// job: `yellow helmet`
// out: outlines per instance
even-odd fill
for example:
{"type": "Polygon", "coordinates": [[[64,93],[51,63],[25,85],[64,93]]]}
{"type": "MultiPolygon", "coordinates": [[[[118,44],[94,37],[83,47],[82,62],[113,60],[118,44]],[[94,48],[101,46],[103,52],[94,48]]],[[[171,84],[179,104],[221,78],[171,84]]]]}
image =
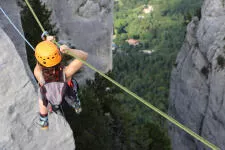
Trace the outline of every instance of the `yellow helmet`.
{"type": "Polygon", "coordinates": [[[57,46],[53,43],[49,41],[43,41],[41,42],[36,46],[35,51],[35,56],[38,62],[42,65],[46,67],[51,67],[56,65],[60,63],[62,59],[61,54],[57,46]]]}

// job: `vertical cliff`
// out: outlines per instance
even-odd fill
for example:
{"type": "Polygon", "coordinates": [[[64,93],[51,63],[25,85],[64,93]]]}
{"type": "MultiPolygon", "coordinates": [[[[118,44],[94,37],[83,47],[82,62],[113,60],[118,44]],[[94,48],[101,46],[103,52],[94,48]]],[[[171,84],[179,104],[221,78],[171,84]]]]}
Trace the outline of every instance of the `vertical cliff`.
{"type": "MultiPolygon", "coordinates": [[[[58,26],[59,32],[58,36],[60,40],[69,42],[76,46],[76,48],[85,50],[89,53],[88,62],[97,68],[105,72],[112,69],[112,49],[111,51],[113,24],[113,13],[112,15],[113,7],[113,0],[98,0],[100,1],[92,0],[68,0],[64,1],[58,0],[42,0],[42,2],[46,3],[48,7],[52,10],[52,18],[53,22],[58,26]]],[[[84,72],[80,75],[84,78],[88,78],[93,77],[94,72],[89,69],[85,68],[84,72]]]]}
{"type": "Polygon", "coordinates": [[[58,150],[65,149],[71,150],[75,148],[73,133],[70,128],[68,124],[63,117],[52,114],[49,117],[49,121],[50,125],[49,130],[43,131],[38,126],[35,122],[39,121],[38,120],[38,99],[36,91],[35,93],[35,88],[27,74],[26,70],[24,66],[21,58],[18,54],[15,46],[12,41],[0,27],[0,48],[1,52],[0,59],[0,77],[0,101],[1,105],[0,110],[1,114],[0,115],[1,119],[0,130],[0,150],[17,150],[21,149],[25,150],[56,149],[58,150]]]}
{"type": "MultiPolygon", "coordinates": [[[[15,46],[16,44],[16,50],[19,55],[23,61],[23,64],[28,75],[33,82],[35,82],[35,80],[31,71],[30,70],[27,59],[27,56],[25,47],[25,43],[24,41],[19,35],[10,23],[6,18],[0,10],[0,26],[9,37],[12,41],[15,46]]],[[[12,21],[16,26],[21,33],[23,33],[20,16],[20,9],[18,5],[17,6],[17,1],[13,0],[4,0],[0,1],[0,6],[9,16],[12,21]]]]}
{"type": "MultiPolygon", "coordinates": [[[[0,53],[1,51],[0,60],[0,101],[1,105],[0,110],[1,114],[0,115],[1,120],[0,127],[0,150],[17,150],[21,149],[25,150],[56,149],[60,150],[65,149],[71,150],[75,149],[75,145],[72,130],[66,121],[63,117],[52,114],[49,117],[49,121],[50,125],[49,130],[45,131],[41,130],[36,123],[38,120],[38,107],[37,86],[32,73],[29,67],[26,54],[25,43],[2,13],[0,11],[0,53]]],[[[19,8],[15,0],[0,1],[0,5],[6,12],[15,24],[19,30],[23,33],[20,17],[19,8]]]]}
{"type": "MultiPolygon", "coordinates": [[[[190,128],[197,133],[213,143],[223,149],[225,148],[225,91],[225,67],[224,69],[225,61],[225,22],[224,24],[225,16],[225,0],[205,0],[201,12],[201,18],[200,20],[196,17],[192,19],[187,28],[186,38],[180,52],[177,57],[176,64],[172,72],[171,81],[169,114],[190,128]]],[[[174,150],[204,149],[208,149],[208,148],[173,125],[171,125],[169,130],[172,140],[172,145],[174,150]]]]}

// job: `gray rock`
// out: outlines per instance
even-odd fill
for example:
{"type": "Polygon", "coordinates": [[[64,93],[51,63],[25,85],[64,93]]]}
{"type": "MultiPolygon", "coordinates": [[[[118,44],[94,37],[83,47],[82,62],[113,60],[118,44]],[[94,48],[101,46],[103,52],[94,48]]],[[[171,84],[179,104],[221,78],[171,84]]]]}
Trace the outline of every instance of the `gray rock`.
{"type": "MultiPolygon", "coordinates": [[[[217,60],[218,56],[225,57],[224,49],[225,41],[224,37],[225,29],[225,11],[224,6],[225,2],[222,0],[205,0],[202,9],[202,17],[199,22],[195,17],[192,22],[188,25],[186,38],[180,52],[177,57],[176,64],[176,68],[173,68],[171,76],[170,98],[169,113],[172,116],[180,122],[214,144],[222,149],[225,149],[225,105],[224,101],[225,93],[225,70],[224,66],[219,65],[217,60]]],[[[174,150],[205,149],[209,149],[209,148],[186,133],[174,125],[170,124],[169,133],[172,139],[172,146],[174,150]]]]}
{"type": "MultiPolygon", "coordinates": [[[[0,10],[0,26],[9,37],[12,41],[16,48],[16,51],[19,55],[23,61],[23,64],[28,75],[32,81],[34,84],[35,82],[35,80],[33,75],[28,64],[26,51],[25,46],[25,42],[17,32],[6,18],[0,10]]],[[[0,5],[5,12],[15,25],[22,34],[23,34],[23,31],[21,23],[20,9],[17,4],[17,1],[13,0],[1,0],[0,3],[0,5]]]]}
{"type": "Polygon", "coordinates": [[[71,150],[75,149],[73,134],[69,126],[63,117],[53,114],[49,116],[49,120],[50,124],[49,129],[45,131],[40,129],[35,123],[38,119],[38,114],[37,116],[38,108],[37,93],[35,92],[35,88],[31,81],[27,75],[23,62],[18,53],[12,41],[0,27],[0,48],[2,52],[0,56],[0,77],[0,99],[1,105],[0,110],[1,114],[0,135],[0,149],[3,150],[45,150],[50,149],[59,150],[66,149],[71,150]]]}
{"type": "Polygon", "coordinates": [[[92,1],[88,1],[80,7],[78,13],[80,16],[87,18],[98,15],[99,11],[100,13],[100,8],[99,3],[95,3],[92,1]]]}
{"type": "MultiPolygon", "coordinates": [[[[89,54],[87,62],[91,64],[96,68],[104,72],[106,72],[112,68],[112,53],[111,46],[112,42],[113,20],[112,10],[113,6],[113,1],[109,0],[103,0],[99,1],[95,0],[75,0],[77,1],[71,0],[64,1],[56,0],[42,0],[52,11],[52,21],[56,24],[59,29],[59,33],[58,35],[59,39],[64,41],[68,41],[74,45],[75,45],[77,49],[81,49],[87,51],[89,54]]],[[[89,69],[90,68],[85,67],[81,74],[76,75],[79,79],[83,81],[88,78],[93,78],[94,72],[89,69]]]]}
{"type": "MultiPolygon", "coordinates": [[[[26,60],[27,59],[26,55],[26,51],[24,51],[25,43],[23,39],[19,37],[16,31],[5,17],[2,13],[1,11],[0,13],[0,17],[1,25],[0,23],[1,28],[5,31],[10,38],[17,47],[17,50],[21,58],[26,60]]],[[[17,27],[20,31],[22,34],[23,32],[20,17],[19,8],[15,0],[1,0],[0,3],[0,5],[9,16],[13,22],[17,27]]]]}
{"type": "MultiPolygon", "coordinates": [[[[29,68],[26,53],[24,40],[19,35],[1,12],[0,13],[0,48],[5,51],[0,57],[0,66],[1,70],[0,75],[2,77],[0,80],[0,101],[2,101],[1,110],[1,119],[3,123],[0,124],[0,149],[6,150],[11,149],[25,149],[23,150],[38,149],[75,149],[73,134],[68,124],[64,119],[65,118],[53,114],[49,116],[50,127],[48,131],[42,131],[34,124],[38,118],[38,108],[35,79],[34,80],[33,74],[29,68]]],[[[58,36],[60,40],[67,41],[78,48],[87,51],[89,54],[88,62],[104,72],[112,69],[112,60],[111,43],[112,27],[113,23],[112,14],[113,2],[109,0],[103,0],[99,1],[93,0],[89,0],[85,1],[81,0],[76,1],[72,0],[62,1],[45,1],[53,11],[52,18],[53,22],[56,22],[60,32],[58,36]]],[[[17,1],[11,0],[1,0],[0,5],[6,12],[23,35],[23,32],[19,12],[20,10],[17,4],[17,1]]],[[[93,78],[94,72],[85,67],[84,71],[77,76],[81,79],[93,78]]]]}

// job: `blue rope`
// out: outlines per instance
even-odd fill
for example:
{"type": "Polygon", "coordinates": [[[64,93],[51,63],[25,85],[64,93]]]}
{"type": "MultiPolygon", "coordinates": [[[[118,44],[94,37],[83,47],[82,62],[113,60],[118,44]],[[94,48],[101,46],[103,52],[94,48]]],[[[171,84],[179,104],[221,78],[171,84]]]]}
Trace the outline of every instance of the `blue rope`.
{"type": "Polygon", "coordinates": [[[25,41],[33,50],[34,51],[36,50],[34,48],[25,37],[19,30],[11,20],[3,9],[0,7],[0,9],[4,15],[10,23],[14,28],[20,35],[25,41]]]}

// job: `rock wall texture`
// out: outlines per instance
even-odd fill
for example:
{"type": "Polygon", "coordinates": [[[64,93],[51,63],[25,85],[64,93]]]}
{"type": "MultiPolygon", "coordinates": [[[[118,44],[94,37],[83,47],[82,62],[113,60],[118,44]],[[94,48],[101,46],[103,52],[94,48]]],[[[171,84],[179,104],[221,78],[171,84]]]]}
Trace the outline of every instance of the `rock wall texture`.
{"type": "Polygon", "coordinates": [[[34,150],[55,149],[59,150],[66,149],[71,150],[75,149],[73,134],[69,126],[63,117],[52,114],[49,117],[50,126],[49,130],[41,130],[35,123],[38,119],[38,100],[37,93],[35,92],[35,88],[29,77],[28,77],[22,60],[18,54],[16,49],[12,41],[6,33],[0,28],[0,48],[1,52],[0,59],[0,101],[1,104],[0,109],[1,114],[0,133],[0,150],[21,150],[19,149],[27,150],[34,150]]]}
{"type": "MultiPolygon", "coordinates": [[[[25,48],[25,43],[24,41],[16,31],[10,23],[6,18],[0,10],[0,26],[9,37],[12,41],[15,46],[16,44],[16,51],[19,55],[23,61],[23,64],[25,68],[28,75],[32,81],[33,82],[35,82],[35,80],[31,71],[28,64],[26,51],[25,48]]],[[[1,0],[0,2],[0,6],[7,14],[12,21],[16,26],[21,33],[23,34],[23,31],[21,23],[20,14],[20,9],[17,4],[17,0],[1,0]]]]}
{"type": "MultiPolygon", "coordinates": [[[[54,24],[55,22],[59,30],[59,34],[58,35],[59,39],[63,41],[67,41],[73,45],[75,45],[77,49],[81,49],[86,51],[89,53],[88,62],[98,69],[104,72],[108,71],[108,70],[112,69],[112,53],[111,46],[112,42],[113,20],[113,1],[111,0],[66,0],[42,0],[42,2],[46,3],[48,7],[52,12],[52,19],[54,24]]],[[[82,76],[82,78],[93,78],[94,72],[89,69],[86,66],[84,70],[79,76],[82,76]]]]}
{"type": "MultiPolygon", "coordinates": [[[[50,127],[48,131],[42,131],[36,124],[38,117],[38,106],[37,87],[32,73],[28,65],[24,41],[15,30],[5,17],[1,11],[0,14],[0,49],[1,53],[0,58],[0,99],[1,105],[0,110],[1,114],[0,135],[0,150],[17,150],[21,149],[26,150],[33,150],[56,149],[60,150],[63,149],[74,150],[75,146],[73,134],[68,124],[63,117],[52,114],[49,117],[50,127]]],[[[19,12],[19,8],[15,0],[1,0],[0,5],[9,16],[23,35],[19,12]]]]}
{"type": "MultiPolygon", "coordinates": [[[[50,128],[46,131],[42,131],[35,123],[38,119],[37,85],[28,64],[24,41],[4,16],[2,12],[0,12],[0,49],[1,53],[0,58],[0,100],[1,104],[0,109],[1,114],[0,135],[0,150],[20,150],[18,149],[28,150],[32,149],[35,150],[49,149],[60,150],[62,149],[71,150],[75,149],[75,144],[71,128],[63,117],[55,115],[54,113],[49,116],[50,128]]],[[[113,22],[112,24],[112,17],[113,1],[109,0],[103,0],[99,1],[91,0],[80,0],[76,1],[72,0],[62,1],[57,0],[51,1],[45,1],[49,8],[53,10],[52,18],[54,23],[55,21],[59,30],[59,39],[63,41],[67,41],[78,48],[87,51],[89,54],[88,62],[97,68],[105,72],[112,68],[112,62],[111,39],[113,22]]],[[[20,31],[23,35],[23,32],[20,17],[20,9],[17,4],[17,0],[0,0],[0,5],[6,12],[20,31]]],[[[81,79],[93,78],[94,72],[85,67],[84,71],[77,77],[81,79]]]]}
{"type": "MultiPolygon", "coordinates": [[[[169,114],[188,127],[222,149],[225,149],[225,74],[225,70],[224,66],[225,62],[225,21],[225,0],[205,0],[202,7],[202,15],[200,21],[197,17],[193,18],[192,22],[188,24],[186,38],[180,52],[177,57],[176,66],[172,71],[171,82],[170,99],[169,114]]],[[[172,145],[174,150],[205,149],[210,149],[173,125],[170,125],[169,133],[172,139],[172,145]]]]}

